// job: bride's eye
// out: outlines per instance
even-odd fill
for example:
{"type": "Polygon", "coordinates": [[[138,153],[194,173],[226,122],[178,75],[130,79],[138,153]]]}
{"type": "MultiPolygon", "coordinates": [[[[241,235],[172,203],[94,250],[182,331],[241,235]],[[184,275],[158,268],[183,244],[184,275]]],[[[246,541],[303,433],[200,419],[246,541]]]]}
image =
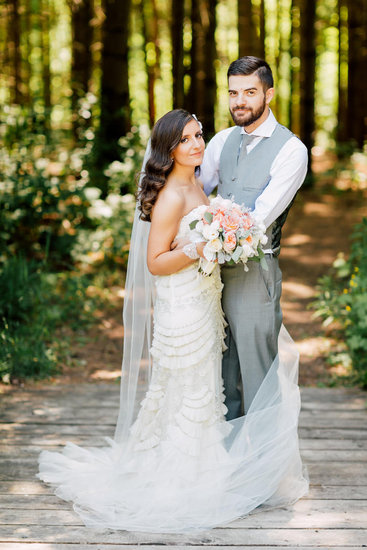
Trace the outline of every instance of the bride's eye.
{"type": "Polygon", "coordinates": [[[188,138],[184,137],[186,138],[182,138],[180,142],[182,143],[186,143],[188,140],[188,138]]]}
{"type": "Polygon", "coordinates": [[[201,138],[199,139],[203,138],[203,133],[202,132],[198,132],[195,136],[197,138],[201,138]]]}

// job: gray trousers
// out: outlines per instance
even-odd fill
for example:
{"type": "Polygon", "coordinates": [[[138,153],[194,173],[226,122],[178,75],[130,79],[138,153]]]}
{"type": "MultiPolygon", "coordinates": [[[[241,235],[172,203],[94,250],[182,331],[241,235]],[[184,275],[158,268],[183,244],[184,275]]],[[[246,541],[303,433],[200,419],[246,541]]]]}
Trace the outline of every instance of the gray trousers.
{"type": "Polygon", "coordinates": [[[254,397],[277,354],[278,342],[278,337],[282,321],[282,314],[280,306],[280,301],[282,281],[282,274],[278,264],[278,259],[270,255],[265,255],[269,270],[265,271],[257,262],[252,261],[248,262],[249,271],[245,272],[241,263],[235,266],[222,267],[221,274],[223,283],[222,306],[228,322],[226,344],[228,348],[223,354],[222,370],[226,399],[225,403],[228,409],[227,419],[230,420],[238,417],[247,412],[254,397]]]}

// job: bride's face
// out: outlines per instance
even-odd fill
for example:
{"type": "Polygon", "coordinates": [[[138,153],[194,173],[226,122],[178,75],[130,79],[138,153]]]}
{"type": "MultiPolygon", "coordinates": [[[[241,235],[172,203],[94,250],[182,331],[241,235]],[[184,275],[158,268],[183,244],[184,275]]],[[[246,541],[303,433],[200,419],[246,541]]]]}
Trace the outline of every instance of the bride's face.
{"type": "Polygon", "coordinates": [[[205,147],[203,136],[200,126],[195,120],[191,120],[184,128],[180,143],[172,153],[172,157],[175,163],[185,166],[197,166],[202,163],[205,147]]]}

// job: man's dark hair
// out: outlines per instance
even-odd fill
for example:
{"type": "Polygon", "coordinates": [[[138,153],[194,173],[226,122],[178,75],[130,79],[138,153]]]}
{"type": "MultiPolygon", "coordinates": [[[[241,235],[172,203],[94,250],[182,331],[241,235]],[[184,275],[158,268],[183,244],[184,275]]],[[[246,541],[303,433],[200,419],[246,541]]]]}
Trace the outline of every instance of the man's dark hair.
{"type": "Polygon", "coordinates": [[[268,88],[272,88],[274,84],[272,72],[270,67],[266,61],[257,57],[253,56],[244,56],[232,62],[228,68],[227,77],[237,75],[248,75],[256,73],[262,83],[264,90],[267,90],[268,88]]]}

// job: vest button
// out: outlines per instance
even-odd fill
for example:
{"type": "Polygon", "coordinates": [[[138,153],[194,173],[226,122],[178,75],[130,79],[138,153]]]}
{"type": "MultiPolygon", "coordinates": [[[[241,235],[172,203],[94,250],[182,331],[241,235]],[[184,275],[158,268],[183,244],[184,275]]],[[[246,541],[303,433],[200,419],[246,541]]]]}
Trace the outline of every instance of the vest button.
{"type": "Polygon", "coordinates": [[[231,178],[233,182],[234,181],[236,180],[236,177],[233,177],[231,178]]]}

